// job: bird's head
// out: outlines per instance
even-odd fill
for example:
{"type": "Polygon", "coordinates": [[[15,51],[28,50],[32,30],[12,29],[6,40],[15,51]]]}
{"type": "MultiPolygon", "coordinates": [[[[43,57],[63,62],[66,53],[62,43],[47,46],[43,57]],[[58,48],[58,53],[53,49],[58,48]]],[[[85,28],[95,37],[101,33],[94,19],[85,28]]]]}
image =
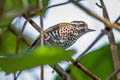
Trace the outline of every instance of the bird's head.
{"type": "Polygon", "coordinates": [[[93,29],[88,28],[88,25],[83,21],[72,21],[71,24],[75,26],[76,30],[76,31],[81,32],[85,32],[85,33],[93,31],[96,31],[93,29]]]}

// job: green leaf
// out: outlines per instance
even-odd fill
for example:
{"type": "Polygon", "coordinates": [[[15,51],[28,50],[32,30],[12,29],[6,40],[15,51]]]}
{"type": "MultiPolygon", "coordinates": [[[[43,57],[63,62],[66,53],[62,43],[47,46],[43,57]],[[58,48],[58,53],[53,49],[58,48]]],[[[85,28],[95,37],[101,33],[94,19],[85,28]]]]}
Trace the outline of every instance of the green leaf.
{"type": "MultiPolygon", "coordinates": [[[[112,58],[111,49],[110,51],[110,47],[111,46],[108,45],[104,46],[101,48],[97,50],[93,51],[89,53],[87,53],[89,54],[85,56],[83,60],[82,59],[80,63],[82,64],[89,70],[93,73],[98,76],[103,80],[107,80],[106,79],[114,70],[114,68],[113,63],[114,65],[112,58]]],[[[120,48],[119,50],[120,46],[120,43],[117,44],[118,48],[118,53],[120,53],[120,48]]]]}
{"type": "Polygon", "coordinates": [[[28,0],[29,4],[29,6],[33,7],[31,8],[34,9],[39,9],[39,1],[37,0],[28,0]]]}
{"type": "MultiPolygon", "coordinates": [[[[34,9],[41,9],[39,8],[39,4],[38,0],[34,1],[36,0],[29,0],[29,5],[34,9]]],[[[43,4],[42,2],[43,6],[43,7],[47,7],[50,1],[51,0],[42,0],[43,4]]],[[[43,14],[44,18],[47,12],[45,11],[47,10],[43,10],[43,14]]],[[[40,12],[36,13],[35,17],[36,16],[40,16],[40,12]]]]}
{"type": "Polygon", "coordinates": [[[23,0],[5,0],[4,7],[4,11],[3,12],[5,13],[12,10],[17,10],[15,9],[21,10],[23,8],[22,1],[23,0]]]}
{"type": "MultiPolygon", "coordinates": [[[[50,1],[51,0],[43,0],[43,7],[47,7],[50,1]]],[[[43,15],[45,18],[47,11],[47,10],[43,10],[43,15]]]]}
{"type": "MultiPolygon", "coordinates": [[[[4,4],[3,8],[1,12],[3,14],[0,14],[0,28],[2,28],[3,33],[7,28],[8,26],[13,20],[15,18],[18,16],[20,16],[23,12],[26,13],[28,12],[26,7],[29,7],[27,6],[32,7],[29,9],[34,9],[35,10],[39,9],[39,5],[38,0],[5,0],[4,3],[4,4]]],[[[47,7],[50,0],[43,0],[43,7],[47,7]]],[[[46,10],[43,11],[43,16],[45,16],[46,10]]],[[[38,13],[37,12],[35,16],[39,16],[40,15],[39,12],[38,13]]]]}
{"type": "Polygon", "coordinates": [[[56,47],[38,47],[38,48],[32,51],[25,53],[24,51],[23,55],[21,52],[19,55],[15,55],[9,56],[0,57],[0,65],[1,69],[5,71],[7,74],[18,71],[23,71],[23,70],[32,68],[37,66],[41,66],[45,64],[54,65],[59,62],[62,61],[67,61],[71,60],[71,57],[74,52],[73,50],[65,51],[64,49],[56,47]]]}
{"type": "MultiPolygon", "coordinates": [[[[91,72],[101,78],[101,80],[106,80],[109,76],[114,70],[114,66],[112,65],[114,64],[112,58],[111,52],[110,50],[110,46],[108,45],[106,45],[94,51],[88,53],[80,62],[80,64],[81,64],[85,67],[91,72]]],[[[93,80],[89,77],[83,72],[79,69],[78,68],[71,64],[67,69],[67,70],[71,70],[70,75],[71,73],[72,78],[75,80],[93,80]]],[[[120,53],[120,43],[117,44],[118,48],[118,52],[120,53]]],[[[113,79],[111,80],[118,80],[115,78],[113,79]]],[[[59,80],[58,78],[57,80],[59,80]]],[[[120,54],[119,55],[120,57],[120,54]]]]}
{"type": "Polygon", "coordinates": [[[0,27],[4,28],[8,27],[6,26],[11,23],[11,22],[15,17],[20,15],[23,11],[23,9],[22,0],[4,0],[4,4],[3,8],[2,13],[0,16],[0,27]]]}
{"type": "MultiPolygon", "coordinates": [[[[16,36],[9,31],[5,31],[7,32],[4,32],[2,36],[0,38],[0,54],[11,53],[15,53],[16,47],[16,38],[17,40],[16,36]]],[[[19,51],[22,51],[28,47],[21,41],[20,40],[20,44],[19,51]]]]}

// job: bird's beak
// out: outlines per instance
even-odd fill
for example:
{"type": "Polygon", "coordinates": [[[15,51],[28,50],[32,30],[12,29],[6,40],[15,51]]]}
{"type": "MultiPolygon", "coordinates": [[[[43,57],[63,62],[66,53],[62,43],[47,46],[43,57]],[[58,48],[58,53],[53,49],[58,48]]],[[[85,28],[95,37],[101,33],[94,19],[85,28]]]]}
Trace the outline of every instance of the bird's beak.
{"type": "Polygon", "coordinates": [[[88,32],[95,31],[97,30],[91,29],[88,28],[87,30],[88,32]]]}

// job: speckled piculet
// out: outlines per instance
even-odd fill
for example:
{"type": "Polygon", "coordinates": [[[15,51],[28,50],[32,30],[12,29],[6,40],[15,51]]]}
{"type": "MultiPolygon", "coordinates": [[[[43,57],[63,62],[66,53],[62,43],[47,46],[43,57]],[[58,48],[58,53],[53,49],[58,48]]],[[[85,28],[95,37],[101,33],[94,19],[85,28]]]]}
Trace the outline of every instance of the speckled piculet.
{"type": "MultiPolygon", "coordinates": [[[[45,30],[45,31],[54,42],[59,45],[63,48],[67,48],[74,44],[78,39],[79,38],[83,35],[89,32],[94,31],[96,30],[90,29],[89,29],[87,24],[83,21],[73,21],[69,23],[61,23],[53,26],[45,30]]],[[[41,39],[37,39],[37,41],[36,39],[37,43],[41,43],[40,42],[39,40],[41,39]]]]}

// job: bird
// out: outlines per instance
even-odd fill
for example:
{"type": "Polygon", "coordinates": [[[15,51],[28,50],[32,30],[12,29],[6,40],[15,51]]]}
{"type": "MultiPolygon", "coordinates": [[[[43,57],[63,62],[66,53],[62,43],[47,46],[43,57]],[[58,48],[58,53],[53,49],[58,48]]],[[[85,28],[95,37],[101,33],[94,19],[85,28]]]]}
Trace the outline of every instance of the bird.
{"type": "MultiPolygon", "coordinates": [[[[96,31],[93,29],[88,28],[87,22],[86,24],[84,21],[73,21],[68,23],[66,22],[57,24],[53,26],[48,28],[49,29],[44,30],[44,32],[48,34],[49,38],[53,40],[55,43],[61,47],[66,49],[67,48],[73,45],[80,37],[89,32],[96,31]]],[[[32,46],[38,44],[36,45],[40,44],[40,40],[39,37],[40,39],[40,35],[33,44],[32,46]]],[[[49,42],[47,42],[46,38],[45,41],[46,39],[45,44],[49,44],[49,42]]]]}

